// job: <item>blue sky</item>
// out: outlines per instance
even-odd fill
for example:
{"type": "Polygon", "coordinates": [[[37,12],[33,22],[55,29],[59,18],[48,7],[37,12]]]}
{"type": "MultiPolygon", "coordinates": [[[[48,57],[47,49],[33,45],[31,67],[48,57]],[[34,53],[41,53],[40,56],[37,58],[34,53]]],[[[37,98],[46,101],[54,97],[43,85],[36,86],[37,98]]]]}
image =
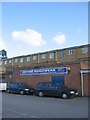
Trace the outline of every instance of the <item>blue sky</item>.
{"type": "Polygon", "coordinates": [[[88,3],[86,2],[38,2],[3,2],[2,5],[2,34],[0,37],[0,43],[2,43],[2,45],[0,45],[0,49],[4,49],[3,48],[7,50],[7,54],[9,58],[21,55],[25,55],[34,53],[43,52],[55,49],[60,49],[74,46],[85,45],[83,44],[88,44],[88,3]]]}

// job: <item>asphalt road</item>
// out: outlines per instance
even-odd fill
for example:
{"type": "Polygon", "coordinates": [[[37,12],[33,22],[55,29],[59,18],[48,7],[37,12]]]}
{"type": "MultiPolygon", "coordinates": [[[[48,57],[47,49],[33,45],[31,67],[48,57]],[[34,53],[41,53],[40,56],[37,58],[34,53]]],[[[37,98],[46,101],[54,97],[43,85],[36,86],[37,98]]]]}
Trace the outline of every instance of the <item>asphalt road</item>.
{"type": "Polygon", "coordinates": [[[88,98],[81,98],[65,99],[65,100],[58,98],[45,97],[41,97],[29,95],[23,95],[13,94],[3,93],[2,96],[2,117],[5,118],[88,118],[88,98]]]}

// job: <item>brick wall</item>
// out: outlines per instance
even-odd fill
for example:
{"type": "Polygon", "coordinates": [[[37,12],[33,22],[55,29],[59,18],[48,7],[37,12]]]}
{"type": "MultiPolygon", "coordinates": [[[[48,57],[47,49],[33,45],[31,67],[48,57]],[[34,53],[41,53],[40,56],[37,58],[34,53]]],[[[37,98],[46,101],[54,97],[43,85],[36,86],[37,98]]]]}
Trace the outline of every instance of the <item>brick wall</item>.
{"type": "MultiPolygon", "coordinates": [[[[52,81],[52,76],[54,76],[50,74],[46,75],[20,75],[20,70],[31,70],[35,68],[32,67],[23,67],[19,68],[13,68],[13,74],[11,79],[9,74],[8,76],[7,74],[6,79],[6,81],[10,82],[11,81],[19,82],[23,82],[33,87],[35,87],[37,83],[42,82],[48,82],[52,81]]],[[[53,74],[56,76],[64,76],[65,78],[65,85],[71,88],[74,88],[80,90],[81,88],[80,89],[81,84],[80,79],[80,64],[78,63],[71,64],[73,63],[69,64],[60,64],[52,66],[46,67],[46,68],[61,67],[69,67],[70,69],[68,73],[66,74],[53,74]]]]}
{"type": "Polygon", "coordinates": [[[83,73],[84,82],[83,80],[84,86],[83,85],[84,92],[83,90],[84,94],[83,92],[84,96],[90,96],[90,88],[89,90],[90,84],[89,80],[90,78],[90,73],[85,73],[84,75],[83,73]]]}
{"type": "MultiPolygon", "coordinates": [[[[6,82],[10,82],[12,81],[17,82],[21,82],[26,83],[26,84],[31,86],[34,87],[35,87],[37,83],[42,82],[48,82],[52,81],[52,76],[64,76],[65,80],[65,85],[68,87],[73,88],[78,90],[80,95],[81,95],[81,78],[80,71],[81,67],[80,63],[71,63],[67,64],[60,64],[52,66],[50,66],[46,67],[46,68],[61,67],[69,67],[70,69],[67,74],[55,74],[51,75],[53,74],[41,75],[20,75],[20,70],[31,70],[36,69],[45,68],[45,67],[33,68],[35,67],[27,67],[13,68],[13,74],[11,78],[10,75],[6,75],[6,82]]],[[[84,96],[86,96],[90,95],[90,91],[88,91],[88,87],[90,84],[89,80],[88,82],[90,74],[84,74],[84,96]]]]}

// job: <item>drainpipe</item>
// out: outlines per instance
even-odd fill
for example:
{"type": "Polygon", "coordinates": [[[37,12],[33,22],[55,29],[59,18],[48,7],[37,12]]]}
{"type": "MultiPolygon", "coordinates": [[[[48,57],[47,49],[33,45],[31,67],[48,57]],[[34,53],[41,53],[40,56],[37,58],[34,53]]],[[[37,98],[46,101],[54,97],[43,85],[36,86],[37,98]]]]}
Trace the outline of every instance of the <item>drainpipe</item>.
{"type": "Polygon", "coordinates": [[[12,72],[10,78],[12,78],[13,74],[13,69],[14,63],[14,59],[12,59],[12,70],[11,68],[12,72]]]}
{"type": "Polygon", "coordinates": [[[38,54],[38,64],[40,61],[39,60],[40,54],[38,54]]]}
{"type": "Polygon", "coordinates": [[[54,52],[56,52],[55,56],[56,54],[55,58],[56,63],[57,61],[57,51],[54,52]]]}
{"type": "Polygon", "coordinates": [[[81,70],[81,88],[82,98],[84,95],[84,91],[83,93],[84,89],[84,87],[83,84],[84,86],[83,80],[84,82],[83,73],[81,70]]]}

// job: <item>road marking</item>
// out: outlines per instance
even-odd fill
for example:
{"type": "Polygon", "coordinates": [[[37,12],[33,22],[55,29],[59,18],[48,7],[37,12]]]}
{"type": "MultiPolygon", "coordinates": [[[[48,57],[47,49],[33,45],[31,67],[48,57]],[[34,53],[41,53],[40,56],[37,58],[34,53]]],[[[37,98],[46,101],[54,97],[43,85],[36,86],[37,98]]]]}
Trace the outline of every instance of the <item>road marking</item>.
{"type": "Polygon", "coordinates": [[[11,112],[23,115],[24,116],[29,116],[33,118],[40,118],[38,117],[33,115],[29,115],[21,112],[17,112],[17,111],[5,108],[2,109],[9,111],[10,112],[11,112]]]}

